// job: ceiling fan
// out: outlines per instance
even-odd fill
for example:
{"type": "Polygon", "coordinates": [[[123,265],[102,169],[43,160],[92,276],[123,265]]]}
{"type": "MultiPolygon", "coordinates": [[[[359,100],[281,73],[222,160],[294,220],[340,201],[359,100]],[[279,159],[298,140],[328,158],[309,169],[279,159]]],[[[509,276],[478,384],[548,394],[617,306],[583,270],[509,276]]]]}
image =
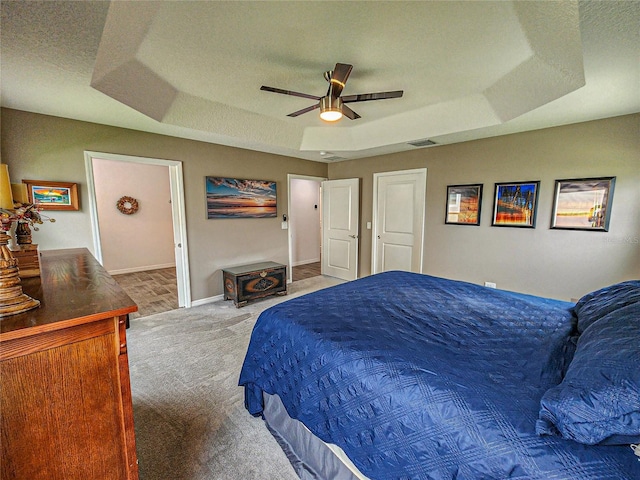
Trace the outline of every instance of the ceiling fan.
{"type": "Polygon", "coordinates": [[[395,91],[350,95],[341,97],[342,91],[352,70],[353,66],[348,64],[336,63],[334,70],[328,71],[324,73],[324,77],[329,83],[329,87],[326,95],[322,97],[286,90],[265,86],[261,86],[260,90],[266,91],[316,100],[318,102],[313,105],[289,114],[290,117],[295,117],[319,108],[321,119],[330,122],[334,122],[340,120],[343,115],[353,120],[360,118],[360,116],[345,104],[348,103],[377,100],[402,97],[404,91],[400,90],[395,91]]]}

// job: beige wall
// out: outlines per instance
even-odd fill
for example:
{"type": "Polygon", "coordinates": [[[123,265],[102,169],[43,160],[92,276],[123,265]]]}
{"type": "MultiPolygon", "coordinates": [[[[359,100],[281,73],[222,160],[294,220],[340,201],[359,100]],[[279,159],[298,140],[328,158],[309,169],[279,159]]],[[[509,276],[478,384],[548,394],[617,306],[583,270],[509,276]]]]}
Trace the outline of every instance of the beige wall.
{"type": "Polygon", "coordinates": [[[372,215],[372,173],[423,167],[428,168],[424,273],[480,283],[493,280],[501,288],[564,299],[574,298],[607,284],[640,276],[640,114],[475,141],[327,165],[274,155],[24,112],[2,109],[1,161],[8,163],[13,182],[26,178],[77,182],[80,186],[81,212],[55,212],[56,223],[43,225],[33,239],[45,249],[85,246],[92,249],[83,154],[85,150],[183,161],[192,290],[192,300],[207,298],[221,293],[221,267],[265,259],[287,263],[287,231],[280,229],[281,215],[287,211],[287,173],[333,178],[362,178],[360,274],[369,275],[371,262],[371,231],[364,228],[372,215]],[[555,179],[617,176],[609,233],[549,229],[555,179]],[[276,180],[278,191],[278,219],[206,220],[203,177],[209,175],[276,180]],[[490,227],[494,182],[541,180],[536,229],[490,227]],[[475,227],[443,224],[447,184],[484,183],[481,226],[475,227]]]}
{"type": "Polygon", "coordinates": [[[222,278],[220,269],[227,266],[261,260],[270,260],[283,263],[288,263],[287,231],[281,229],[281,218],[287,207],[287,173],[324,177],[328,174],[326,164],[177,138],[7,109],[2,109],[1,151],[2,161],[8,164],[13,183],[24,179],[42,179],[74,182],[79,184],[81,210],[77,212],[55,212],[56,223],[43,225],[39,232],[34,232],[34,241],[44,249],[86,247],[93,251],[93,245],[87,193],[84,150],[182,161],[183,167],[192,301],[222,294],[222,278]],[[271,180],[277,181],[278,218],[256,219],[207,220],[205,209],[205,179],[206,175],[271,180]]]}
{"type": "Polygon", "coordinates": [[[606,285],[631,278],[640,278],[640,114],[632,115],[451,145],[446,145],[360,160],[329,164],[329,179],[357,177],[362,179],[360,274],[369,275],[371,267],[371,230],[366,230],[366,223],[372,220],[373,173],[427,167],[427,174],[424,273],[478,283],[495,282],[499,288],[569,300],[606,285]],[[616,176],[609,232],[574,231],[550,229],[555,179],[616,176]],[[541,180],[536,229],[491,227],[494,182],[529,181],[541,180]],[[483,182],[484,190],[480,227],[444,225],[446,185],[483,182]]]}

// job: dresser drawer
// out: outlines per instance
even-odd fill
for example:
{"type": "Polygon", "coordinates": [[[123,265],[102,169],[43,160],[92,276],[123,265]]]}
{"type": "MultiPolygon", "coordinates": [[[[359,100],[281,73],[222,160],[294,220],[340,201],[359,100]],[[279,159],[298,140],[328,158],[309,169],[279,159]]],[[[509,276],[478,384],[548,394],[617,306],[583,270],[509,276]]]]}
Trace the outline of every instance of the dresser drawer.
{"type": "Polygon", "coordinates": [[[227,300],[232,299],[237,307],[245,305],[248,301],[273,295],[285,295],[287,292],[287,285],[286,266],[272,262],[261,263],[239,266],[223,269],[224,299],[227,300]]]}

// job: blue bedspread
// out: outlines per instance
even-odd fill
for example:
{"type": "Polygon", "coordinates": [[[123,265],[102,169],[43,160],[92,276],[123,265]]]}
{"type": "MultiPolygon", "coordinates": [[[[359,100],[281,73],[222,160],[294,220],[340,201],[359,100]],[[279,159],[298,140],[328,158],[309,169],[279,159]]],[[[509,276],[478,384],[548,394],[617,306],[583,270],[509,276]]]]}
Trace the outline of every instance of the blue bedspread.
{"type": "Polygon", "coordinates": [[[339,445],[362,472],[372,479],[569,479],[592,480],[640,478],[640,464],[628,446],[587,446],[557,437],[541,437],[534,432],[542,395],[548,388],[559,383],[573,353],[570,337],[576,328],[570,303],[502,291],[466,283],[404,272],[389,272],[346,283],[284,302],[263,312],[255,325],[239,381],[245,388],[246,407],[254,416],[262,412],[262,392],[279,395],[291,417],[301,420],[321,440],[339,445]]]}

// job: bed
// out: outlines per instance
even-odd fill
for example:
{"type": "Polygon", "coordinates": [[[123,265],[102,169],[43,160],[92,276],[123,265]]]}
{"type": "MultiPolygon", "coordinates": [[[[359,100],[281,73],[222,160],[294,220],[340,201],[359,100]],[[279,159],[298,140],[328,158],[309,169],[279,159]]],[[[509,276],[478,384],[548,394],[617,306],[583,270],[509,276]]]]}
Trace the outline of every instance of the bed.
{"type": "Polygon", "coordinates": [[[301,478],[440,479],[640,479],[640,462],[631,446],[640,443],[640,281],[629,281],[586,295],[576,304],[489,288],[421,274],[393,271],[367,277],[292,299],[265,310],[256,322],[239,379],[249,413],[264,418],[301,478]]]}

